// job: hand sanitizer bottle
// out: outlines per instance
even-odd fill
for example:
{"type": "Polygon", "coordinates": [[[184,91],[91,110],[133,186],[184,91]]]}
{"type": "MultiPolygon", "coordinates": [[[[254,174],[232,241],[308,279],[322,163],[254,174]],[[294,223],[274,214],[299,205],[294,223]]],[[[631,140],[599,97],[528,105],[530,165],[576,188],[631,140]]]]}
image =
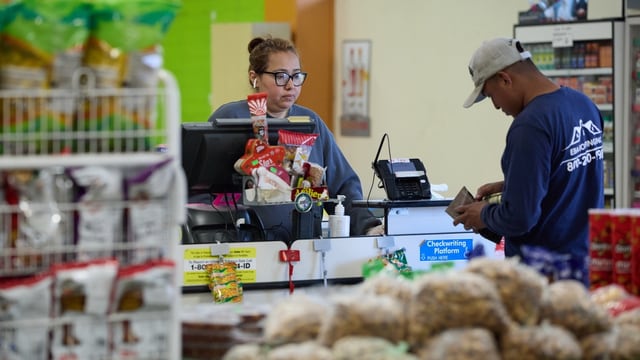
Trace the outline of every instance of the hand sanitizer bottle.
{"type": "Polygon", "coordinates": [[[334,215],[329,215],[329,237],[349,237],[350,221],[350,216],[344,214],[344,207],[342,204],[346,197],[343,195],[337,195],[337,199],[338,203],[335,207],[334,215]]]}

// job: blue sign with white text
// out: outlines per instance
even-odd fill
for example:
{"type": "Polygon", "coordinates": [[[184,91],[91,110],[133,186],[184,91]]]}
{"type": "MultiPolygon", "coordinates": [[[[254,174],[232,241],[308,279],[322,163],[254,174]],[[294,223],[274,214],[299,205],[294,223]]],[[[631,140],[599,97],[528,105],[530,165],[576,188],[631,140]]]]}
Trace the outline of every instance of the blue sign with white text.
{"type": "Polygon", "coordinates": [[[432,240],[424,240],[420,245],[420,261],[441,261],[464,260],[468,259],[469,254],[473,248],[473,239],[434,239],[432,240]]]}

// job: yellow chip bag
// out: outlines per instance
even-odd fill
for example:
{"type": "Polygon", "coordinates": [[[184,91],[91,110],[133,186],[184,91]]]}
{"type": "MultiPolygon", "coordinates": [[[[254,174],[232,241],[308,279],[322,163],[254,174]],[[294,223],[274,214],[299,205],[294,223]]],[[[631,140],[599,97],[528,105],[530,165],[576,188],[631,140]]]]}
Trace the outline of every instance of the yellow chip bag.
{"type": "Polygon", "coordinates": [[[212,293],[213,299],[215,303],[242,302],[242,287],[238,280],[236,273],[236,268],[237,266],[235,262],[219,262],[206,265],[206,270],[209,280],[208,286],[212,293]]]}

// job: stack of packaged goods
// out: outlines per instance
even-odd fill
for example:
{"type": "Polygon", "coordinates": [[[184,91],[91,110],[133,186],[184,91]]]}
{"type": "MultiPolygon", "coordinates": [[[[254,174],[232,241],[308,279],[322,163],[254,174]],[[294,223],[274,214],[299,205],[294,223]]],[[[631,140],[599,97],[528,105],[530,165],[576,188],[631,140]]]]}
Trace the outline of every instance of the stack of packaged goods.
{"type": "Polygon", "coordinates": [[[640,358],[640,299],[617,285],[602,286],[596,291],[590,291],[579,281],[567,279],[550,279],[534,268],[515,259],[499,260],[479,256],[471,259],[465,268],[439,268],[426,272],[413,272],[403,264],[401,256],[394,255],[364,266],[366,280],[337,293],[295,293],[273,305],[265,316],[262,333],[254,340],[230,345],[222,360],[257,359],[465,359],[473,358],[492,359],[575,359],[640,358]]]}
{"type": "Polygon", "coordinates": [[[0,110],[3,115],[0,130],[5,136],[0,146],[0,153],[12,155],[113,152],[131,152],[148,150],[154,146],[156,123],[156,91],[159,71],[162,67],[161,43],[180,6],[180,0],[14,0],[1,2],[0,8],[0,89],[8,91],[1,95],[0,110]],[[27,133],[29,137],[24,138],[17,136],[27,133]]]}
{"type": "Polygon", "coordinates": [[[593,209],[589,211],[590,241],[590,261],[589,268],[591,290],[595,290],[601,287],[609,285],[617,285],[634,295],[640,295],[640,209],[593,209]]]}
{"type": "Polygon", "coordinates": [[[0,359],[49,359],[53,360],[91,358],[165,358],[169,350],[167,339],[170,333],[171,315],[170,308],[174,297],[173,284],[174,263],[167,260],[150,260],[133,265],[126,265],[112,258],[98,258],[85,261],[72,261],[54,264],[47,270],[35,275],[3,280],[0,284],[0,298],[4,308],[2,321],[15,322],[32,319],[32,324],[9,329],[0,326],[0,359]]]}
{"type": "Polygon", "coordinates": [[[247,101],[250,111],[254,134],[254,138],[248,140],[245,147],[245,152],[234,164],[235,171],[244,176],[245,185],[243,203],[248,205],[291,202],[301,193],[307,194],[312,201],[328,200],[328,191],[325,181],[325,168],[317,164],[308,161],[312,147],[318,137],[317,133],[302,133],[280,129],[278,133],[278,144],[269,144],[267,113],[267,93],[255,93],[247,96],[247,101]]]}

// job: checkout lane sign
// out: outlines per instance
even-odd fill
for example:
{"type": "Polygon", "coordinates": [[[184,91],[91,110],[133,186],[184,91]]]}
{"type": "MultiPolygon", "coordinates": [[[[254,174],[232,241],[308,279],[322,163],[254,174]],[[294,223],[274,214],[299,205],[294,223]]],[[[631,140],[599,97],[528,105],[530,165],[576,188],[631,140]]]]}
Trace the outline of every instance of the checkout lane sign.
{"type": "Polygon", "coordinates": [[[420,245],[420,261],[442,261],[467,260],[469,255],[473,248],[473,239],[426,239],[420,245]]]}

